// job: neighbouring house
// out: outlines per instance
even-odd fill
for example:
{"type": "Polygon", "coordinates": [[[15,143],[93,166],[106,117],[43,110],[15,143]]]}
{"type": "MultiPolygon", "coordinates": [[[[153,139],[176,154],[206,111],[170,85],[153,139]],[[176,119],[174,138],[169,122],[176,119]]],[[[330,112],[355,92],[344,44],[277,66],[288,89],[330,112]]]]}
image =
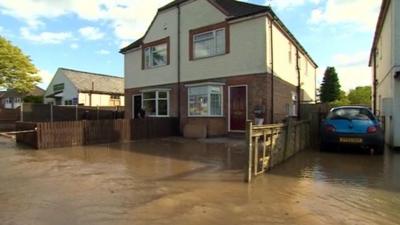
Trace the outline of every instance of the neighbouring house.
{"type": "Polygon", "coordinates": [[[120,77],[81,71],[63,68],[59,68],[54,76],[47,89],[45,94],[45,98],[44,102],[47,104],[62,105],[72,105],[95,106],[93,107],[102,106],[124,106],[124,79],[120,77]]]}
{"type": "Polygon", "coordinates": [[[32,91],[31,91],[27,93],[20,93],[13,89],[9,89],[6,91],[0,92],[0,108],[11,109],[15,109],[21,106],[21,105],[24,101],[25,98],[34,97],[38,98],[42,98],[44,95],[45,91],[39,87],[35,86],[32,91]]]}
{"type": "Polygon", "coordinates": [[[400,1],[396,0],[383,0],[374,38],[373,45],[371,51],[369,65],[372,69],[373,81],[373,94],[372,99],[374,112],[381,117],[384,124],[385,130],[386,142],[393,147],[400,147],[400,114],[396,113],[400,108],[400,1]]]}
{"type": "Polygon", "coordinates": [[[149,117],[179,117],[182,132],[187,127],[195,127],[206,130],[208,136],[215,136],[244,131],[246,120],[254,119],[256,108],[258,117],[262,117],[266,123],[280,122],[287,117],[299,115],[300,103],[315,103],[316,71],[317,65],[289,30],[269,7],[230,0],[176,0],[159,9],[150,26],[142,38],[119,51],[124,54],[126,117],[135,119],[142,107],[149,117]]]}

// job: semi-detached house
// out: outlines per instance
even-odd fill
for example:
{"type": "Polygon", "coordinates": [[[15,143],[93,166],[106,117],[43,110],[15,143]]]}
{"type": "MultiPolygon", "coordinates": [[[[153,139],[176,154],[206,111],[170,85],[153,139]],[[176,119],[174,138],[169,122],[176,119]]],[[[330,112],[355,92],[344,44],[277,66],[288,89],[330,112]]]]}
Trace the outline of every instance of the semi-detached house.
{"type": "Polygon", "coordinates": [[[302,46],[269,7],[230,0],[177,0],[159,9],[150,26],[143,37],[121,50],[125,61],[125,87],[126,115],[130,118],[136,118],[141,107],[145,110],[147,116],[162,117],[179,117],[182,130],[188,123],[206,127],[208,137],[245,130],[245,120],[254,118],[254,108],[263,109],[266,123],[279,122],[288,116],[297,116],[300,103],[311,103],[315,102],[316,71],[317,65],[302,46]]]}
{"type": "Polygon", "coordinates": [[[371,51],[369,65],[372,69],[373,81],[372,85],[373,89],[373,94],[372,99],[374,112],[382,118],[382,123],[385,128],[385,140],[390,146],[400,148],[400,115],[398,111],[400,108],[400,1],[396,0],[383,0],[379,18],[377,23],[375,35],[371,51]]]}

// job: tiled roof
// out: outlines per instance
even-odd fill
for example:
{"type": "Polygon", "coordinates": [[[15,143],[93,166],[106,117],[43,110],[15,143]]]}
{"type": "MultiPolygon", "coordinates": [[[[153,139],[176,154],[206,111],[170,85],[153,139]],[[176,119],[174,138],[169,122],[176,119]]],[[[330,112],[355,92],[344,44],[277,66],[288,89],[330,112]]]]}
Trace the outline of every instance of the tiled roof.
{"type": "Polygon", "coordinates": [[[83,71],[73,70],[74,69],[59,68],[63,75],[65,75],[80,92],[91,92],[91,91],[99,93],[120,94],[124,94],[124,79],[121,77],[112,76],[103,74],[93,73],[83,71]]]}
{"type": "MultiPolygon", "coordinates": [[[[234,0],[210,0],[220,7],[225,13],[226,11],[228,19],[238,18],[251,15],[269,11],[270,9],[269,7],[252,4],[238,1],[234,0]]],[[[142,45],[143,37],[136,41],[120,50],[120,53],[124,53],[132,49],[138,48],[142,45]]],[[[176,6],[189,0],[176,0],[158,9],[158,12],[160,12],[176,6]]]]}
{"type": "Polygon", "coordinates": [[[3,98],[10,97],[15,97],[32,96],[43,96],[45,92],[45,91],[39,87],[35,86],[33,90],[26,94],[22,94],[18,92],[14,89],[10,89],[6,90],[8,91],[0,92],[0,97],[5,97],[3,98]]]}
{"type": "MultiPolygon", "coordinates": [[[[257,5],[249,3],[241,2],[234,0],[209,0],[215,3],[229,15],[226,16],[233,17],[240,17],[248,15],[256,14],[262,12],[266,12],[269,8],[269,7],[257,5]]],[[[159,11],[161,11],[174,7],[179,4],[180,4],[185,2],[189,0],[176,0],[159,9],[159,11]]]]}
{"type": "MultiPolygon", "coordinates": [[[[284,24],[277,16],[272,10],[269,6],[264,6],[233,0],[209,0],[218,6],[223,12],[227,14],[227,20],[231,20],[253,15],[261,13],[269,13],[280,26],[288,35],[295,43],[301,50],[311,61],[317,68],[319,66],[316,64],[308,53],[284,24]]],[[[125,53],[130,50],[140,47],[143,43],[144,36],[138,40],[120,50],[120,53],[125,53]]],[[[158,9],[158,12],[169,9],[190,0],[176,0],[158,9]]]]}
{"type": "Polygon", "coordinates": [[[134,49],[140,47],[142,44],[142,42],[144,38],[142,37],[131,44],[125,47],[120,50],[120,53],[124,53],[132,49],[134,49]]]}

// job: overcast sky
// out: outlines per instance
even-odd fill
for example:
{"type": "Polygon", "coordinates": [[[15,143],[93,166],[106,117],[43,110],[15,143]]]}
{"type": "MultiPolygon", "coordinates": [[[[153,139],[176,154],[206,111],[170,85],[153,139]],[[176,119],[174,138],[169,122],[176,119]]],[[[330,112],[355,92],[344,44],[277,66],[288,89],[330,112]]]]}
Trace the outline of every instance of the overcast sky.
{"type": "MultiPolygon", "coordinates": [[[[122,76],[123,72],[123,57],[118,52],[120,48],[141,37],[155,14],[157,9],[171,0],[29,0],[0,0],[0,34],[10,40],[32,58],[34,64],[40,69],[43,82],[40,86],[45,88],[58,67],[63,67],[122,76]]],[[[338,71],[342,87],[346,91],[357,86],[371,84],[371,72],[368,66],[368,59],[380,6],[382,0],[246,0],[252,3],[266,5],[271,4],[273,9],[310,54],[320,67],[318,80],[321,80],[326,66],[335,66],[338,71]]]]}

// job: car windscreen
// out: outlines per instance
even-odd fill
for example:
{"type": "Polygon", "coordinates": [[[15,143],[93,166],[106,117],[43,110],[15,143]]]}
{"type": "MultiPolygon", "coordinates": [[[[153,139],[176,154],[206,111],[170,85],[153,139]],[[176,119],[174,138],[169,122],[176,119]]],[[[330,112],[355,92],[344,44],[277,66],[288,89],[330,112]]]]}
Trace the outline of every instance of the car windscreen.
{"type": "Polygon", "coordinates": [[[332,120],[337,120],[341,119],[348,120],[374,120],[374,117],[370,111],[366,109],[360,108],[340,108],[332,111],[328,114],[327,119],[332,120]]]}

